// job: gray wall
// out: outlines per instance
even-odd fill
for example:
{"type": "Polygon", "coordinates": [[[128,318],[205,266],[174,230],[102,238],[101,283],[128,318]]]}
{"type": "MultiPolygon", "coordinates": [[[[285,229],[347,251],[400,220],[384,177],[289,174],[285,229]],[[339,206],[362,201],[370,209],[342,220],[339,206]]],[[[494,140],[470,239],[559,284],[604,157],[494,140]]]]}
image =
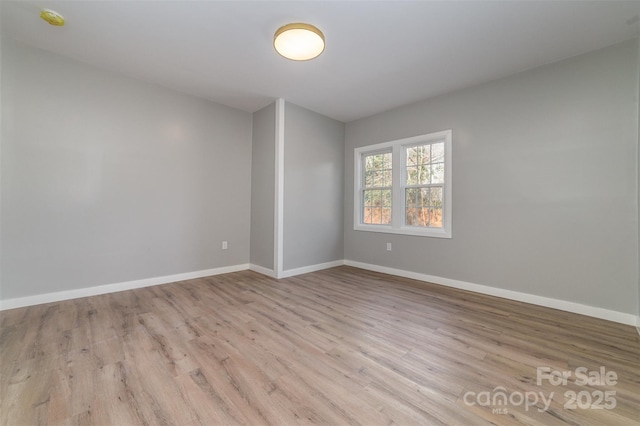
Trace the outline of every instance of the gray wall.
{"type": "Polygon", "coordinates": [[[344,124],[335,120],[287,102],[285,106],[284,151],[284,270],[293,269],[343,259],[343,226],[342,215],[344,208],[343,202],[344,178],[344,124]]]}
{"type": "Polygon", "coordinates": [[[2,298],[5,299],[247,263],[249,259],[251,122],[250,114],[97,69],[78,62],[23,45],[2,37],[2,64],[1,271],[2,298]],[[221,251],[221,240],[229,240],[229,250],[221,251]]]}
{"type": "Polygon", "coordinates": [[[251,182],[251,234],[250,263],[272,270],[274,269],[274,213],[275,191],[275,102],[253,114],[253,136],[251,182]]]}
{"type": "MultiPolygon", "coordinates": [[[[638,72],[637,77],[637,85],[636,90],[637,94],[636,103],[637,121],[637,149],[638,157],[636,167],[638,179],[637,194],[638,222],[640,227],[640,72],[638,72]]],[[[638,291],[637,323],[636,324],[640,331],[640,229],[638,234],[639,262],[639,268],[638,291]]],[[[638,44],[638,51],[637,55],[638,59],[638,70],[640,71],[640,36],[637,40],[638,44]]]]}
{"type": "Polygon", "coordinates": [[[636,93],[638,70],[638,40],[633,41],[539,68],[493,82],[349,123],[346,127],[345,166],[345,259],[358,261],[554,298],[634,314],[638,308],[638,227],[636,162],[638,145],[636,93]],[[451,240],[353,231],[353,149],[357,147],[436,131],[453,128],[453,236],[451,240]],[[393,242],[393,252],[385,251],[385,242],[393,242]]]}

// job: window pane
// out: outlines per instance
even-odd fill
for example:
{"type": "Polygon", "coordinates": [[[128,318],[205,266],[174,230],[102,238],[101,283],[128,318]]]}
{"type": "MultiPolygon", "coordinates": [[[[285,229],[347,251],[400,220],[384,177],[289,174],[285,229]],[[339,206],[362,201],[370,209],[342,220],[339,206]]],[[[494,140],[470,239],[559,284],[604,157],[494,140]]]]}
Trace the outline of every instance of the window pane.
{"type": "Polygon", "coordinates": [[[430,165],[432,161],[431,145],[429,144],[406,148],[406,185],[421,185],[431,183],[431,169],[430,165]]]}
{"type": "Polygon", "coordinates": [[[433,207],[443,208],[442,207],[442,194],[443,188],[441,187],[432,187],[428,190],[430,191],[429,205],[433,207]]]}
{"type": "Polygon", "coordinates": [[[418,213],[418,217],[419,221],[417,225],[420,226],[429,226],[429,222],[428,209],[426,208],[421,208],[418,213]]]}
{"type": "Polygon", "coordinates": [[[392,196],[392,189],[386,190],[363,190],[363,223],[368,224],[391,224],[392,196]]]}
{"type": "Polygon", "coordinates": [[[418,166],[413,166],[407,167],[406,178],[406,185],[415,185],[430,184],[430,167],[427,165],[420,165],[418,166]]]}
{"type": "Polygon", "coordinates": [[[417,209],[414,207],[407,207],[406,209],[405,224],[409,226],[413,226],[418,223],[416,222],[418,221],[417,216],[417,209]]]}
{"type": "Polygon", "coordinates": [[[364,187],[392,187],[392,170],[391,172],[392,165],[391,161],[392,157],[392,153],[385,153],[381,154],[377,154],[369,155],[364,157],[364,187]]]}
{"type": "Polygon", "coordinates": [[[365,190],[364,193],[364,205],[367,206],[377,206],[376,201],[379,200],[378,191],[374,190],[365,190]]]}
{"type": "Polygon", "coordinates": [[[443,225],[442,220],[442,209],[440,208],[430,208],[429,211],[429,226],[434,227],[442,228],[443,225]]]}
{"type": "Polygon", "coordinates": [[[374,156],[368,155],[370,156],[365,156],[365,170],[368,171],[374,168],[373,166],[374,162],[374,156]]]}
{"type": "Polygon", "coordinates": [[[372,223],[372,211],[371,207],[366,207],[365,206],[364,211],[363,223],[370,224],[372,223]]]}
{"type": "Polygon", "coordinates": [[[369,221],[364,223],[369,223],[375,225],[381,225],[379,224],[387,225],[391,222],[390,218],[387,222],[385,216],[385,215],[391,216],[391,209],[387,207],[369,207],[369,210],[371,213],[369,217],[369,221]]]}
{"type": "Polygon", "coordinates": [[[429,189],[427,188],[419,188],[417,194],[417,200],[416,205],[419,207],[427,207],[429,204],[429,189]]]}
{"type": "Polygon", "coordinates": [[[383,224],[387,225],[391,224],[391,208],[386,208],[386,207],[381,209],[381,219],[380,223],[383,224]]]}
{"type": "Polygon", "coordinates": [[[407,148],[405,152],[406,152],[406,165],[409,166],[413,166],[417,165],[417,154],[415,148],[407,148]]]}
{"type": "MultiPolygon", "coordinates": [[[[392,174],[391,170],[381,170],[372,172],[373,174],[372,184],[366,186],[379,187],[392,187],[392,174]]],[[[365,183],[366,185],[366,180],[365,183]]]]}
{"type": "Polygon", "coordinates": [[[407,207],[411,207],[416,205],[417,204],[418,194],[419,188],[407,188],[405,191],[405,206],[407,207]]]}
{"type": "Polygon", "coordinates": [[[384,153],[380,154],[376,154],[370,155],[365,156],[365,171],[372,170],[377,170],[390,169],[392,166],[391,157],[391,153],[384,153]]]}
{"type": "Polygon", "coordinates": [[[417,184],[429,184],[430,182],[430,167],[427,165],[421,165],[417,167],[417,184]]]}
{"type": "Polygon", "coordinates": [[[436,143],[431,145],[431,162],[433,163],[444,162],[444,143],[436,143]]]}
{"type": "Polygon", "coordinates": [[[406,172],[406,184],[409,185],[414,185],[418,184],[418,172],[417,167],[413,166],[411,167],[407,167],[406,172]]]}
{"type": "Polygon", "coordinates": [[[364,214],[363,223],[368,224],[391,224],[391,208],[385,207],[364,207],[364,214]]]}
{"type": "Polygon", "coordinates": [[[382,183],[384,184],[380,185],[386,187],[391,187],[392,185],[392,171],[390,170],[386,170],[382,172],[382,183]]]}
{"type": "Polygon", "coordinates": [[[412,207],[408,207],[406,210],[406,225],[411,226],[428,226],[429,217],[427,208],[412,207]]]}
{"type": "Polygon", "coordinates": [[[387,169],[391,169],[392,167],[392,154],[390,153],[385,153],[387,154],[383,154],[382,163],[382,168],[387,169]]]}
{"type": "Polygon", "coordinates": [[[370,185],[373,187],[383,186],[380,183],[380,172],[376,170],[372,172],[373,176],[373,183],[370,185]]]}
{"type": "Polygon", "coordinates": [[[382,218],[381,220],[382,214],[382,208],[378,207],[377,207],[373,209],[372,214],[372,223],[375,224],[381,224],[382,222],[382,218]]]}
{"type": "Polygon", "coordinates": [[[374,171],[368,170],[370,171],[365,171],[365,181],[364,183],[365,187],[372,187],[374,184],[374,171]]]}
{"type": "Polygon", "coordinates": [[[425,164],[429,164],[431,160],[430,159],[430,145],[419,145],[421,146],[411,147],[406,149],[406,164],[409,166],[425,164]]]}
{"type": "Polygon", "coordinates": [[[429,188],[407,188],[405,191],[405,207],[410,207],[414,206],[421,207],[426,207],[430,205],[430,200],[429,196],[430,192],[429,188]]]}
{"type": "MultiPolygon", "coordinates": [[[[440,184],[444,184],[444,143],[428,144],[406,148],[406,185],[414,186],[440,184]]],[[[443,187],[405,188],[405,225],[421,227],[442,227],[443,187]]]]}
{"type": "Polygon", "coordinates": [[[369,191],[363,191],[362,200],[363,207],[364,206],[370,206],[371,204],[371,192],[369,191]]]}
{"type": "Polygon", "coordinates": [[[429,188],[420,188],[420,190],[418,194],[418,205],[424,207],[430,205],[429,198],[429,188]]]}
{"type": "Polygon", "coordinates": [[[392,191],[390,190],[380,190],[381,194],[380,197],[381,201],[381,205],[387,207],[391,207],[392,205],[392,191]]]}
{"type": "Polygon", "coordinates": [[[406,188],[406,215],[405,222],[407,226],[433,227],[437,227],[441,228],[443,226],[442,221],[443,187],[432,187],[430,188],[406,188]]]}
{"type": "Polygon", "coordinates": [[[387,157],[391,154],[384,153],[386,154],[379,154],[376,159],[380,164],[379,168],[384,168],[386,163],[386,157],[387,157]]]}
{"type": "Polygon", "coordinates": [[[432,176],[431,179],[431,183],[444,183],[444,164],[442,163],[432,164],[431,169],[432,176]]]}

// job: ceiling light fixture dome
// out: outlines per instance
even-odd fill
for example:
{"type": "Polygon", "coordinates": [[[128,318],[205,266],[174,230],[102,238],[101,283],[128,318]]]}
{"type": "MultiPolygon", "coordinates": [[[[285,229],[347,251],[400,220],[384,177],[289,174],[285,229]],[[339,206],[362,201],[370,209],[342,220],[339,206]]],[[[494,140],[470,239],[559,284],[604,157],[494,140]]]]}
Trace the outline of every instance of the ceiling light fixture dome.
{"type": "Polygon", "coordinates": [[[312,25],[304,23],[292,23],[281,27],[275,32],[274,39],[274,47],[277,52],[285,58],[297,61],[304,61],[316,58],[324,51],[325,45],[325,41],[324,34],[316,27],[312,25]]]}

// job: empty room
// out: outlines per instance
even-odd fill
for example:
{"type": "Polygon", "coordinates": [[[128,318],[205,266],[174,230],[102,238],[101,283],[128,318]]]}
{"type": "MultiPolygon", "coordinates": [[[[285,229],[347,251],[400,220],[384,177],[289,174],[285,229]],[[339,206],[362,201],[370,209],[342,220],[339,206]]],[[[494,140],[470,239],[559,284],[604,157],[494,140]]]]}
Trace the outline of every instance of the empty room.
{"type": "Polygon", "coordinates": [[[175,1],[1,1],[0,19],[0,425],[463,425],[638,425],[640,421],[640,174],[640,1],[175,1]]]}

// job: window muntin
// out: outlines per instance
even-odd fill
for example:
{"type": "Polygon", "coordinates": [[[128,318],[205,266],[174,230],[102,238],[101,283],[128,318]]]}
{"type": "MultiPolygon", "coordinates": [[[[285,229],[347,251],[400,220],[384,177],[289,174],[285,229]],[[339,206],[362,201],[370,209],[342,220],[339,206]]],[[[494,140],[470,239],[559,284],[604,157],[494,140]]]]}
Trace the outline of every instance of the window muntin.
{"type": "Polygon", "coordinates": [[[452,192],[451,179],[451,130],[439,132],[355,149],[354,168],[355,175],[354,228],[356,230],[451,238],[451,196],[452,192]]]}

